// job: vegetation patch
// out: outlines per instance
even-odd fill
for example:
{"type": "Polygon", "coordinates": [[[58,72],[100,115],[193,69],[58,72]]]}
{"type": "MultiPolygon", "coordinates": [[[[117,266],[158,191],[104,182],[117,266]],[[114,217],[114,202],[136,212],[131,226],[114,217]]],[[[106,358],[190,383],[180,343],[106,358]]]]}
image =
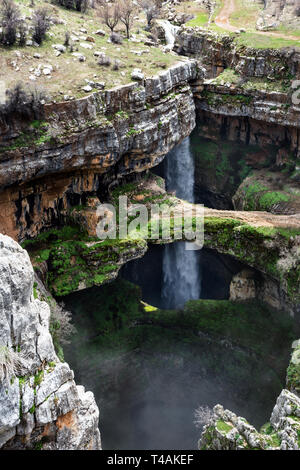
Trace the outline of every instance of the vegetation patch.
{"type": "Polygon", "coordinates": [[[286,246],[287,250],[291,238],[300,234],[300,229],[290,229],[252,226],[237,220],[211,217],[206,217],[204,226],[205,232],[204,242],[207,247],[214,248],[222,252],[230,254],[245,263],[255,267],[278,279],[286,289],[292,301],[296,302],[299,297],[299,277],[300,273],[299,264],[296,263],[294,267],[286,271],[278,266],[278,262],[280,257],[280,247],[286,246]],[[270,245],[266,251],[265,242],[268,240],[272,240],[277,242],[270,245]]]}
{"type": "Polygon", "coordinates": [[[116,276],[124,258],[133,256],[130,254],[145,249],[146,243],[144,240],[118,239],[107,239],[102,241],[97,238],[88,236],[86,232],[76,226],[65,226],[60,229],[52,229],[46,232],[42,232],[34,240],[26,240],[22,246],[28,250],[36,270],[41,262],[46,261],[48,266],[47,281],[48,286],[53,294],[58,297],[63,296],[75,291],[82,286],[85,288],[95,285],[100,285],[110,280],[116,276]]]}
{"type": "Polygon", "coordinates": [[[219,419],[216,423],[216,427],[218,430],[227,434],[228,432],[232,430],[232,425],[230,425],[224,421],[220,420],[219,419]]]}
{"type": "Polygon", "coordinates": [[[205,89],[201,94],[201,96],[208,104],[208,105],[213,107],[226,105],[229,106],[249,106],[253,100],[252,96],[240,94],[225,94],[213,92],[205,89]]]}
{"type": "Polygon", "coordinates": [[[248,184],[246,182],[243,187],[243,201],[244,209],[249,211],[258,210],[272,211],[277,205],[283,202],[289,202],[291,198],[289,194],[287,194],[282,191],[273,191],[267,186],[255,181],[253,182],[250,180],[248,184]]]}

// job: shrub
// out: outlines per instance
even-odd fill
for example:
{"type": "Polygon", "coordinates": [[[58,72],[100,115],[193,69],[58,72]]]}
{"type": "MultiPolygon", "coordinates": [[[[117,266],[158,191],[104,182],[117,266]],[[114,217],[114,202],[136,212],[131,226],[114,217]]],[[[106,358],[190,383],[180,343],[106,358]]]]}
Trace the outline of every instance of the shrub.
{"type": "Polygon", "coordinates": [[[70,34],[67,30],[65,33],[65,35],[64,46],[68,47],[70,44],[70,34]]]}
{"type": "Polygon", "coordinates": [[[16,375],[22,373],[23,368],[27,366],[27,360],[20,353],[16,353],[13,349],[9,348],[8,346],[0,345],[0,383],[4,381],[5,379],[8,380],[16,375]]]}
{"type": "Polygon", "coordinates": [[[0,24],[2,29],[1,38],[1,43],[5,45],[9,46],[13,45],[16,41],[17,34],[17,30],[21,20],[20,11],[16,4],[11,0],[2,0],[0,11],[0,24]]]}
{"type": "Polygon", "coordinates": [[[12,88],[6,91],[6,103],[0,107],[0,117],[7,122],[11,121],[14,117],[18,117],[22,119],[41,120],[44,116],[44,110],[43,105],[46,99],[46,96],[43,91],[36,88],[31,88],[25,89],[23,83],[18,83],[12,88]]]}
{"type": "Polygon", "coordinates": [[[110,57],[105,55],[106,54],[104,54],[100,56],[97,63],[99,64],[97,65],[103,66],[107,66],[107,67],[111,65],[111,61],[110,57]]]}
{"type": "Polygon", "coordinates": [[[89,1],[87,0],[76,0],[75,2],[75,6],[76,10],[83,13],[87,11],[89,5],[89,1]]]}
{"type": "Polygon", "coordinates": [[[112,68],[114,71],[118,71],[120,67],[120,61],[117,59],[115,59],[114,63],[112,67],[112,68]]]}
{"type": "Polygon", "coordinates": [[[112,32],[110,36],[110,39],[113,44],[121,44],[123,43],[123,39],[121,35],[117,33],[113,32],[112,32]]]}
{"type": "Polygon", "coordinates": [[[46,32],[50,29],[51,19],[47,8],[39,8],[33,12],[33,17],[32,21],[33,25],[33,34],[32,38],[37,44],[41,44],[45,38],[46,36],[46,32]]]}
{"type": "Polygon", "coordinates": [[[56,4],[71,10],[76,10],[80,12],[85,13],[87,10],[89,6],[89,0],[52,0],[52,3],[56,4]]]}
{"type": "Polygon", "coordinates": [[[25,27],[24,23],[20,23],[18,28],[19,36],[19,45],[21,46],[25,46],[26,42],[26,25],[25,27]]]}

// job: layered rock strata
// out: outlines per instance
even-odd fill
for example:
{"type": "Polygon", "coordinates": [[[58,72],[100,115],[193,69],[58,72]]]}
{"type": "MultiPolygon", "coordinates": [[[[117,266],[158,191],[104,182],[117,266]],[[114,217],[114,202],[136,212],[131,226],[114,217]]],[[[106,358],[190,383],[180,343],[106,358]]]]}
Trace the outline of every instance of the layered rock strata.
{"type": "Polygon", "coordinates": [[[207,78],[212,78],[216,76],[226,68],[231,68],[245,76],[261,77],[275,79],[288,76],[299,78],[300,72],[300,53],[298,48],[264,49],[247,47],[236,42],[234,37],[227,34],[222,34],[197,28],[187,27],[183,26],[178,32],[176,37],[175,50],[180,54],[199,60],[201,64],[207,69],[207,78]]]}
{"type": "Polygon", "coordinates": [[[154,77],[106,91],[95,93],[87,97],[74,101],[44,105],[45,122],[33,137],[23,123],[17,121],[8,126],[0,125],[0,202],[3,209],[0,219],[0,231],[17,239],[35,236],[43,226],[49,226],[58,219],[61,212],[71,206],[81,203],[81,196],[85,193],[95,194],[101,192],[108,183],[129,174],[141,172],[159,163],[168,151],[191,132],[195,125],[195,107],[190,84],[199,74],[196,61],[187,60],[179,63],[154,77]],[[26,143],[27,134],[30,138],[26,143]]]}

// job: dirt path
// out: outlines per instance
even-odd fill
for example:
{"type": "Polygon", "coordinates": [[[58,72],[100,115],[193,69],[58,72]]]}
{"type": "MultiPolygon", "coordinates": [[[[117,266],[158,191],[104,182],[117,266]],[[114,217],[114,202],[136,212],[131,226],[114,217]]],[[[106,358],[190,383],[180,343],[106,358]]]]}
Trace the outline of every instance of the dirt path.
{"type": "Polygon", "coordinates": [[[218,15],[215,19],[215,24],[220,27],[227,30],[232,31],[236,31],[237,27],[231,25],[229,21],[229,19],[231,15],[235,10],[235,1],[233,0],[225,0],[224,3],[223,7],[218,15]]]}
{"type": "MultiPolygon", "coordinates": [[[[215,19],[215,24],[220,27],[228,31],[234,32],[238,30],[239,28],[230,24],[230,18],[231,14],[235,11],[235,0],[224,0],[224,4],[219,14],[215,19]]],[[[278,38],[298,41],[300,42],[299,37],[294,36],[290,35],[282,35],[282,34],[270,31],[260,31],[256,30],[254,34],[260,34],[260,35],[276,37],[278,38]]]]}
{"type": "Polygon", "coordinates": [[[267,212],[259,211],[234,211],[220,210],[205,208],[204,213],[205,217],[212,217],[231,218],[235,219],[240,220],[253,226],[260,227],[272,227],[293,228],[300,229],[300,214],[290,215],[275,215],[271,213],[267,212]]]}
{"type": "MultiPolygon", "coordinates": [[[[204,217],[210,217],[227,218],[239,220],[243,223],[246,223],[255,227],[283,228],[287,228],[300,229],[300,213],[292,215],[276,215],[269,212],[259,211],[243,211],[225,210],[211,209],[204,207],[204,217]]],[[[179,214],[181,209],[182,205],[187,208],[191,208],[193,205],[184,201],[177,200],[180,201],[178,206],[179,214]]],[[[176,213],[176,207],[175,209],[175,215],[176,213]]]]}

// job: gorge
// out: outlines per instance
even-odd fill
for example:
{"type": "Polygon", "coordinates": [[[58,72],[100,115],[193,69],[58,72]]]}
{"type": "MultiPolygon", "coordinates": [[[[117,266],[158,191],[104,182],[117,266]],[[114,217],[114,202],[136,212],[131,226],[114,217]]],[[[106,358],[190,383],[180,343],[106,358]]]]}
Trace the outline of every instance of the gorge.
{"type": "MultiPolygon", "coordinates": [[[[292,81],[300,80],[300,54],[299,47],[257,48],[241,43],[243,35],[186,26],[170,25],[165,18],[156,22],[157,34],[163,36],[161,69],[138,79],[124,78],[124,83],[111,87],[95,88],[66,100],[64,94],[42,104],[42,118],[36,119],[36,109],[0,117],[0,404],[0,448],[48,450],[71,449],[197,449],[213,449],[299,449],[300,390],[299,341],[300,301],[299,275],[300,271],[300,109],[293,97],[292,81]],[[95,230],[100,219],[97,209],[100,203],[110,203],[117,209],[120,195],[128,197],[128,208],[142,203],[150,214],[151,204],[165,205],[172,211],[170,236],[155,241],[147,227],[147,236],[99,240],[95,230]],[[176,240],[175,221],[181,209],[204,204],[204,247],[199,251],[186,239],[176,240]],[[193,422],[195,409],[208,406],[210,410],[209,420],[196,428],[193,422]],[[17,372],[9,378],[1,357],[18,357],[17,372]],[[63,329],[68,330],[70,343],[64,343],[63,329]],[[70,311],[76,331],[70,331],[70,315],[70,311]]],[[[123,47],[105,39],[91,27],[88,33],[98,48],[123,47]]],[[[138,47],[137,32],[129,47],[138,47]]],[[[161,230],[166,220],[161,216],[161,230]]]]}

